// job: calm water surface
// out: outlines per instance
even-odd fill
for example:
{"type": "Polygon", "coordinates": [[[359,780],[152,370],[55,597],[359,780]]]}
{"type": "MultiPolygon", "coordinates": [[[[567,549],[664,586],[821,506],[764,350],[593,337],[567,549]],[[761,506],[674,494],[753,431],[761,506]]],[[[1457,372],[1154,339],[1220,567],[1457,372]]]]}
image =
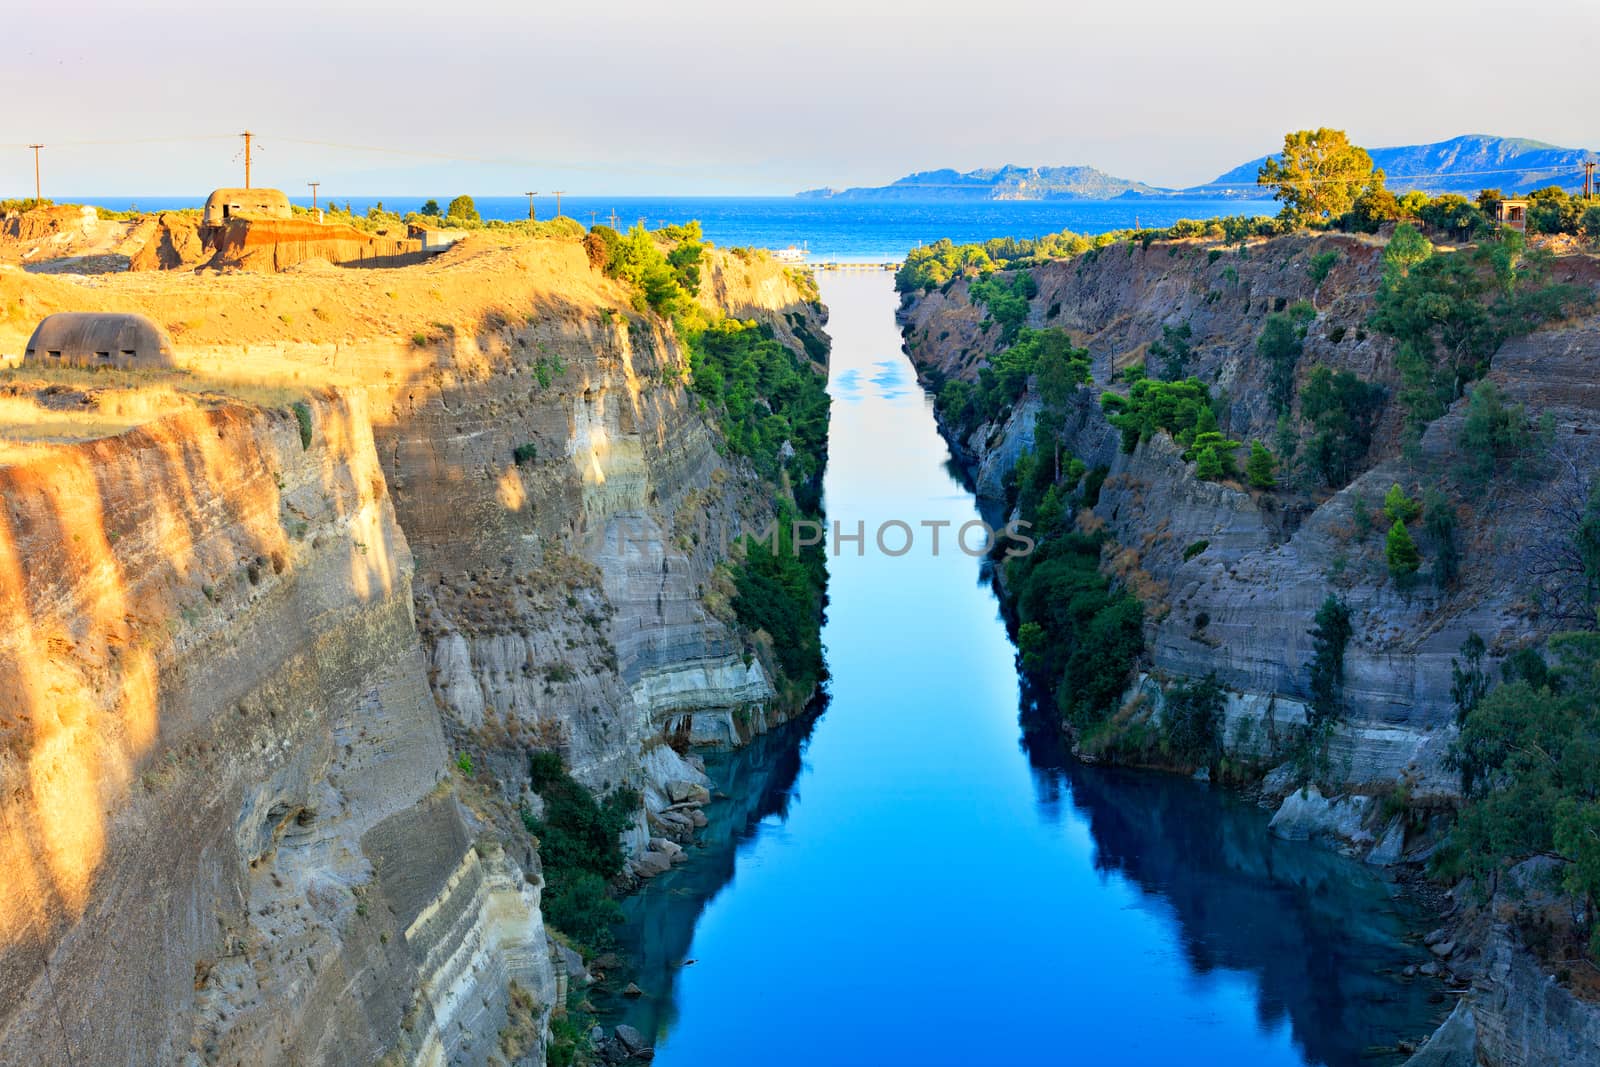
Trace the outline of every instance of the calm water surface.
{"type": "MultiPolygon", "coordinates": [[[[815,727],[788,728],[741,752],[713,757],[710,767],[725,794],[697,857],[630,899],[625,944],[637,957],[646,999],[620,1006],[624,1018],[656,1039],[658,1065],[990,1064],[1346,1064],[1395,1062],[1362,1051],[1428,1032],[1439,1012],[1425,1000],[1433,988],[1380,973],[1421,959],[1399,939],[1409,927],[1405,906],[1367,869],[1312,847],[1271,840],[1261,810],[1186,779],[1075,766],[1042,734],[1024,738],[1012,648],[976,562],[958,551],[885,558],[868,542],[867,554],[834,557],[826,634],[833,700],[815,727]]],[[[826,484],[828,514],[842,523],[974,519],[976,503],[952,475],[926,399],[898,345],[891,278],[873,273],[822,276],[833,339],[831,452],[826,484]]]]}

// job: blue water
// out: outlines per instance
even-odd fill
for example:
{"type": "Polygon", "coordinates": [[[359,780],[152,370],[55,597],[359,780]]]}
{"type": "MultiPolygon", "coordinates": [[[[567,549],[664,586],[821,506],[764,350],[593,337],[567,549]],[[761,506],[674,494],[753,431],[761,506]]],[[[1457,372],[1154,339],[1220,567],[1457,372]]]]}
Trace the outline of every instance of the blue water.
{"type": "MultiPolygon", "coordinates": [[[[1402,898],[1367,868],[1311,846],[1271,839],[1260,808],[1184,778],[1079,767],[1061,752],[1050,729],[1023,730],[1013,651],[978,562],[948,545],[936,557],[925,541],[900,558],[850,547],[832,560],[826,640],[832,700],[814,728],[793,728],[709,763],[723,799],[694,858],[630,898],[622,939],[646,997],[630,1003],[590,994],[654,1040],[662,1067],[873,1065],[1093,1064],[1291,1067],[1398,1063],[1363,1050],[1423,1036],[1437,1020],[1436,988],[1394,977],[1422,954],[1401,940],[1416,917],[1402,898]]],[[[974,500],[952,473],[927,400],[899,346],[890,277],[879,273],[821,274],[822,295],[831,309],[833,410],[825,500],[831,518],[847,525],[948,520],[951,531],[978,516],[974,500]]]]}
{"type": "MultiPolygon", "coordinates": [[[[615,210],[619,225],[628,226],[643,218],[650,227],[701,220],[707,238],[720,247],[808,247],[815,261],[896,260],[913,247],[947,237],[964,244],[1003,236],[1034,237],[1067,229],[1082,233],[1096,233],[1135,226],[1166,226],[1181,218],[1207,218],[1219,215],[1275,215],[1278,205],[1270,201],[1212,200],[1143,200],[940,203],[875,203],[787,198],[604,198],[562,197],[562,212],[584,223],[606,222],[615,210]]],[[[193,197],[72,198],[117,209],[160,210],[203,206],[204,194],[193,197]]],[[[475,200],[481,215],[493,219],[526,219],[527,197],[482,197],[475,200]]],[[[348,202],[360,214],[380,200],[389,209],[404,213],[420,209],[425,197],[349,197],[348,202]]],[[[552,218],[556,210],[553,196],[535,198],[539,217],[552,218]]],[[[333,199],[342,206],[348,198],[336,195],[333,199]]],[[[309,198],[295,198],[296,203],[310,204],[309,198]]]]}

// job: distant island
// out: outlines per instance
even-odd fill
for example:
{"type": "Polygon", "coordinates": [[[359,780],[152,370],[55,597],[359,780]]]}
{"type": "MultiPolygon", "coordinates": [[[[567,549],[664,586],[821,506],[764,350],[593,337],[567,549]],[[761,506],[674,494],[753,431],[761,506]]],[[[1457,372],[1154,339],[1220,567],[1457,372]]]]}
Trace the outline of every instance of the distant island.
{"type": "MultiPolygon", "coordinates": [[[[1029,167],[1013,165],[962,172],[948,168],[914,173],[884,186],[810,190],[796,194],[803,199],[829,198],[853,200],[1036,200],[1063,199],[1106,200],[1124,197],[1177,197],[1256,198],[1265,194],[1255,179],[1265,154],[1232,169],[1208,183],[1181,189],[1164,188],[1111,175],[1090,166],[1029,167]]],[[[1582,162],[1598,158],[1594,151],[1561,147],[1529,139],[1479,135],[1465,135],[1430,144],[1368,149],[1375,167],[1385,170],[1390,190],[1473,193],[1483,188],[1497,188],[1507,193],[1522,193],[1556,184],[1571,191],[1582,186],[1582,162]]]]}
{"type": "Polygon", "coordinates": [[[1161,195],[1168,192],[1146,184],[1117,177],[1087,166],[1027,167],[1007,165],[961,172],[948,168],[914,173],[885,186],[810,190],[797,194],[803,198],[826,198],[860,200],[1025,200],[1070,199],[1105,200],[1127,195],[1161,195]]]}

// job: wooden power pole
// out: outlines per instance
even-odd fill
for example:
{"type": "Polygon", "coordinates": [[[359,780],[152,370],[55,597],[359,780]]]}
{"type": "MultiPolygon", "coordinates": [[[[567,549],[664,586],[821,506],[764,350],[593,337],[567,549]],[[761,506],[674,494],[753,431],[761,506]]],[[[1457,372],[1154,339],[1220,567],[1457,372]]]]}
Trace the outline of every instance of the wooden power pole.
{"type": "Polygon", "coordinates": [[[253,132],[246,130],[241,135],[244,141],[244,165],[245,169],[244,188],[249,189],[251,185],[252,147],[253,132]]]}
{"type": "Polygon", "coordinates": [[[1590,199],[1594,194],[1594,178],[1596,166],[1596,161],[1591,160],[1584,162],[1584,177],[1583,196],[1585,200],[1590,199]]]}
{"type": "Polygon", "coordinates": [[[535,205],[534,199],[537,194],[536,190],[524,193],[529,199],[528,220],[537,221],[535,205]]]}
{"type": "Polygon", "coordinates": [[[318,207],[318,189],[320,182],[313,181],[306,184],[311,188],[313,200],[312,210],[316,211],[318,207]]]}
{"type": "Polygon", "coordinates": [[[40,150],[46,145],[40,144],[32,144],[28,146],[33,150],[35,161],[35,198],[36,202],[42,201],[41,183],[40,176],[40,150]]]}
{"type": "Polygon", "coordinates": [[[556,217],[558,218],[562,217],[560,197],[561,198],[565,191],[552,191],[556,198],[556,217]]]}

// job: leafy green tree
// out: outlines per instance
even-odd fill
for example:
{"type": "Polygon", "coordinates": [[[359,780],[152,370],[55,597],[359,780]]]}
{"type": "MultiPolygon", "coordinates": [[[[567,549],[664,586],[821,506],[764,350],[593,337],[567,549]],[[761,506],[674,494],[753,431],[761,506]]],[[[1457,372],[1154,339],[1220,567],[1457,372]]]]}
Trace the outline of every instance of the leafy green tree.
{"type": "Polygon", "coordinates": [[[1233,477],[1238,473],[1233,453],[1242,443],[1228,438],[1215,429],[1197,432],[1186,455],[1196,461],[1196,476],[1202,480],[1215,481],[1233,477]]]}
{"type": "Polygon", "coordinates": [[[1000,326],[1000,343],[1009,345],[1015,342],[1026,321],[1030,301],[1037,293],[1037,283],[1029,271],[1020,271],[1010,276],[985,275],[973,281],[968,290],[972,302],[986,308],[990,319],[1000,326]]]}
{"type": "Polygon", "coordinates": [[[1508,469],[1516,477],[1532,473],[1524,467],[1536,448],[1540,433],[1522,405],[1508,405],[1501,391],[1493,381],[1479,381],[1472,389],[1466,415],[1461,424],[1456,440],[1458,454],[1457,475],[1470,484],[1483,485],[1498,471],[1508,469]]]}
{"type": "Polygon", "coordinates": [[[1486,646],[1482,638],[1475,633],[1470,633],[1461,647],[1461,659],[1452,658],[1451,664],[1452,678],[1451,696],[1456,708],[1458,725],[1465,722],[1466,718],[1477,706],[1488,689],[1488,679],[1483,667],[1483,659],[1486,652],[1486,646]]]}
{"type": "Polygon", "coordinates": [[[1267,317],[1257,341],[1257,353],[1266,365],[1266,377],[1269,397],[1275,410],[1282,414],[1288,412],[1292,401],[1295,376],[1306,333],[1306,325],[1310,317],[1302,312],[1292,309],[1286,312],[1273,313],[1267,317]]]}
{"type": "Polygon", "coordinates": [[[1109,423],[1121,430],[1123,451],[1132,452],[1141,441],[1147,441],[1163,430],[1187,448],[1193,441],[1196,433],[1207,427],[1215,431],[1216,424],[1209,389],[1195,377],[1172,383],[1146,378],[1135,370],[1124,375],[1130,380],[1129,394],[1124,396],[1109,391],[1102,394],[1101,402],[1109,423]]]}
{"type": "Polygon", "coordinates": [[[1176,381],[1188,376],[1189,362],[1192,355],[1192,330],[1190,324],[1186,322],[1176,327],[1162,324],[1163,337],[1149,345],[1149,355],[1159,360],[1158,376],[1165,381],[1176,381]]]}
{"type": "Polygon", "coordinates": [[[1383,185],[1382,171],[1374,171],[1371,158],[1365,150],[1351,144],[1345,131],[1321,128],[1286,133],[1281,156],[1268,158],[1260,167],[1258,184],[1276,186],[1275,198],[1283,202],[1283,217],[1300,222],[1314,222],[1337,217],[1350,211],[1359,193],[1383,185]]]}
{"type": "Polygon", "coordinates": [[[1301,412],[1314,430],[1304,450],[1305,465],[1331,487],[1343,486],[1353,476],[1356,466],[1369,450],[1375,420],[1382,404],[1382,387],[1364,382],[1348,370],[1335,372],[1324,366],[1313,368],[1301,393],[1301,412]]]}
{"type": "Polygon", "coordinates": [[[482,221],[473,199],[470,195],[462,194],[451,200],[447,209],[447,217],[473,222],[482,221]]]}
{"type": "Polygon", "coordinates": [[[1391,287],[1410,275],[1412,268],[1429,259],[1435,250],[1432,244],[1414,225],[1404,223],[1397,227],[1385,248],[1382,258],[1383,284],[1391,287]]]}
{"type": "Polygon", "coordinates": [[[1423,512],[1424,524],[1432,543],[1434,558],[1434,576],[1436,584],[1442,589],[1451,587],[1458,577],[1460,566],[1460,550],[1456,537],[1457,519],[1455,507],[1449,498],[1437,489],[1431,489],[1425,494],[1423,512]]]}
{"type": "Polygon", "coordinates": [[[1349,608],[1342,600],[1330,593],[1318,609],[1310,635],[1313,639],[1313,655],[1310,667],[1311,718],[1313,727],[1333,722],[1339,715],[1342,694],[1346,647],[1354,633],[1349,608]]]}
{"type": "Polygon", "coordinates": [[[1466,715],[1455,755],[1467,798],[1451,834],[1450,847],[1457,873],[1469,874],[1490,887],[1504,867],[1533,855],[1548,854],[1562,861],[1563,887],[1583,906],[1578,910],[1590,931],[1590,953],[1600,957],[1600,924],[1594,920],[1600,897],[1600,714],[1600,633],[1557,634],[1547,644],[1554,663],[1543,685],[1517,679],[1490,690],[1466,715]]]}
{"type": "Polygon", "coordinates": [[[1271,490],[1277,485],[1276,471],[1276,460],[1272,453],[1259,441],[1252,441],[1250,454],[1247,460],[1245,471],[1247,481],[1251,487],[1261,490],[1271,490]]]}
{"type": "Polygon", "coordinates": [[[1353,231],[1365,233],[1377,233],[1384,223],[1399,219],[1402,214],[1402,205],[1392,192],[1380,185],[1372,185],[1363,190],[1353,201],[1350,211],[1343,217],[1342,227],[1353,231]]]}
{"type": "Polygon", "coordinates": [[[1409,497],[1398,483],[1394,483],[1386,494],[1383,507],[1385,515],[1393,522],[1398,522],[1404,525],[1414,521],[1421,514],[1421,505],[1409,497]]]}
{"type": "Polygon", "coordinates": [[[1385,556],[1390,575],[1403,582],[1407,580],[1420,569],[1421,557],[1414,540],[1403,522],[1396,520],[1387,534],[1385,556]]]}
{"type": "Polygon", "coordinates": [[[424,202],[420,210],[421,215],[433,217],[437,217],[441,215],[441,209],[437,200],[430,198],[424,202]]]}

